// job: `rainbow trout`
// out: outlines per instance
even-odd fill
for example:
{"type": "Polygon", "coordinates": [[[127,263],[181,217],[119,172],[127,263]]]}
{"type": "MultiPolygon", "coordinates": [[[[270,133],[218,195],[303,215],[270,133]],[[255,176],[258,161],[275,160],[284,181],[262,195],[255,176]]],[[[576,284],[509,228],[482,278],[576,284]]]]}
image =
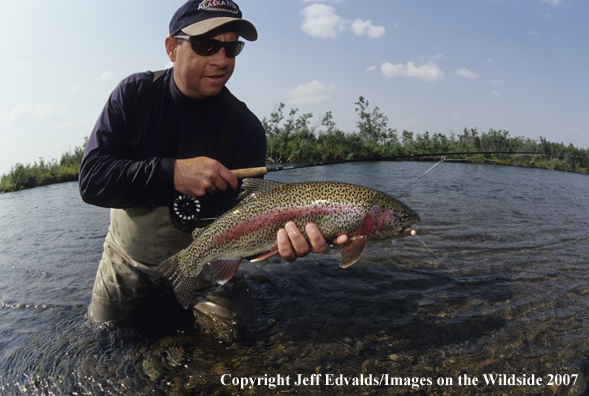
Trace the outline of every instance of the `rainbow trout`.
{"type": "Polygon", "coordinates": [[[289,184],[257,179],[244,179],[242,201],[235,207],[221,216],[208,226],[194,231],[192,244],[158,266],[158,270],[167,278],[172,280],[176,298],[184,308],[188,308],[192,300],[198,277],[205,265],[209,265],[213,274],[220,284],[228,281],[235,273],[244,257],[258,256],[253,261],[259,261],[278,253],[276,233],[289,221],[293,221],[306,238],[305,227],[308,222],[315,223],[328,244],[340,235],[347,234],[349,239],[342,249],[340,266],[345,268],[356,262],[363,253],[369,238],[380,239],[390,237],[403,237],[411,234],[411,225],[420,221],[419,216],[405,204],[386,194],[372,189],[356,185],[336,182],[308,182],[289,184]]]}

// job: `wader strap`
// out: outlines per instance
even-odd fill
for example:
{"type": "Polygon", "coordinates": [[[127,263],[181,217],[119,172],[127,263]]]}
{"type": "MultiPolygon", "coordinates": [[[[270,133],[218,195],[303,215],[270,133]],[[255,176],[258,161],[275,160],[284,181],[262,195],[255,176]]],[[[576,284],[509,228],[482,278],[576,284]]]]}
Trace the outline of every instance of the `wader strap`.
{"type": "Polygon", "coordinates": [[[129,144],[131,145],[132,149],[136,148],[140,142],[147,125],[151,102],[154,95],[157,90],[163,83],[164,79],[158,77],[162,76],[165,70],[154,71],[153,81],[150,84],[145,93],[141,97],[138,105],[138,109],[135,115],[133,129],[128,139],[129,144]]]}

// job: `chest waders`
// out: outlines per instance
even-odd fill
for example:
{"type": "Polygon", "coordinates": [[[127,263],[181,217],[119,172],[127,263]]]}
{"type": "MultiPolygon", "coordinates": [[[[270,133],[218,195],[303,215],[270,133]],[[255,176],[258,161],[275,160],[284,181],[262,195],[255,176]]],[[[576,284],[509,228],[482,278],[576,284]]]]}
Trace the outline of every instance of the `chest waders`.
{"type": "MultiPolygon", "coordinates": [[[[97,273],[92,294],[92,301],[88,309],[89,318],[95,322],[120,323],[131,317],[141,305],[146,304],[167,282],[156,269],[161,262],[189,245],[193,241],[189,232],[195,226],[179,227],[178,221],[172,221],[170,208],[166,206],[138,206],[125,209],[111,209],[109,230],[104,243],[104,249],[97,273]]],[[[207,266],[199,277],[194,309],[200,312],[225,319],[233,319],[235,312],[245,307],[249,301],[244,278],[238,274],[229,282],[222,286],[216,282],[207,266]]],[[[227,163],[230,147],[241,111],[245,105],[230,94],[228,98],[227,109],[213,157],[221,163],[227,163]]],[[[154,72],[154,79],[140,99],[135,117],[134,128],[128,140],[132,150],[137,149],[147,125],[150,105],[155,93],[163,84],[162,71],[154,72]]]]}

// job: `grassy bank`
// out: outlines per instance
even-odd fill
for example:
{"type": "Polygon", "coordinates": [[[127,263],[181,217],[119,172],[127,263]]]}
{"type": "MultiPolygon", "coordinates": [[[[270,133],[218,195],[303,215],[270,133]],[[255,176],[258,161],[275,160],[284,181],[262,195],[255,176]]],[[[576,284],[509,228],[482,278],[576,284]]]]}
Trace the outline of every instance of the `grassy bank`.
{"type": "MultiPolygon", "coordinates": [[[[505,154],[501,155],[493,154],[477,154],[473,155],[445,156],[445,161],[452,161],[476,164],[501,165],[544,169],[585,174],[589,174],[589,168],[577,166],[565,156],[558,156],[527,154],[524,155],[520,154],[505,154]]],[[[420,158],[415,160],[422,161],[439,161],[442,159],[439,157],[420,158]]]]}
{"type": "Polygon", "coordinates": [[[10,173],[2,176],[0,180],[0,192],[12,192],[30,188],[52,184],[72,181],[76,181],[79,171],[81,160],[87,140],[87,137],[82,146],[76,146],[74,149],[64,153],[59,160],[55,159],[50,161],[46,161],[41,157],[37,163],[24,165],[19,163],[12,167],[10,173]]]}

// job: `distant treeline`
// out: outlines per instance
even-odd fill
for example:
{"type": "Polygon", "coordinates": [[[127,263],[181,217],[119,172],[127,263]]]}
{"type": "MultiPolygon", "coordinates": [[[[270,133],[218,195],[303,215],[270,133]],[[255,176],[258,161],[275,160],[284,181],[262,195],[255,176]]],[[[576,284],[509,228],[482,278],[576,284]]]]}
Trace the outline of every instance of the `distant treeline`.
{"type": "MultiPolygon", "coordinates": [[[[359,119],[356,124],[357,130],[353,132],[344,132],[337,128],[330,111],[315,125],[311,126],[312,113],[299,114],[298,109],[291,108],[286,117],[284,113],[285,105],[281,102],[268,118],[264,118],[262,122],[266,130],[268,144],[267,163],[297,163],[353,159],[358,158],[448,152],[503,151],[521,151],[550,154],[524,155],[464,155],[451,157],[477,163],[488,163],[532,167],[589,174],[589,150],[576,148],[571,144],[553,143],[540,136],[538,140],[522,137],[511,137],[508,131],[491,129],[487,132],[479,133],[476,128],[466,129],[459,135],[451,133],[449,137],[440,133],[416,133],[404,129],[400,134],[396,129],[388,128],[388,118],[376,107],[371,108],[369,102],[360,96],[355,108],[359,119]]],[[[87,141],[87,136],[83,144],[63,154],[60,160],[45,161],[41,158],[32,165],[16,164],[7,175],[3,175],[0,181],[0,191],[9,192],[56,183],[77,180],[80,163],[87,141]]]]}

